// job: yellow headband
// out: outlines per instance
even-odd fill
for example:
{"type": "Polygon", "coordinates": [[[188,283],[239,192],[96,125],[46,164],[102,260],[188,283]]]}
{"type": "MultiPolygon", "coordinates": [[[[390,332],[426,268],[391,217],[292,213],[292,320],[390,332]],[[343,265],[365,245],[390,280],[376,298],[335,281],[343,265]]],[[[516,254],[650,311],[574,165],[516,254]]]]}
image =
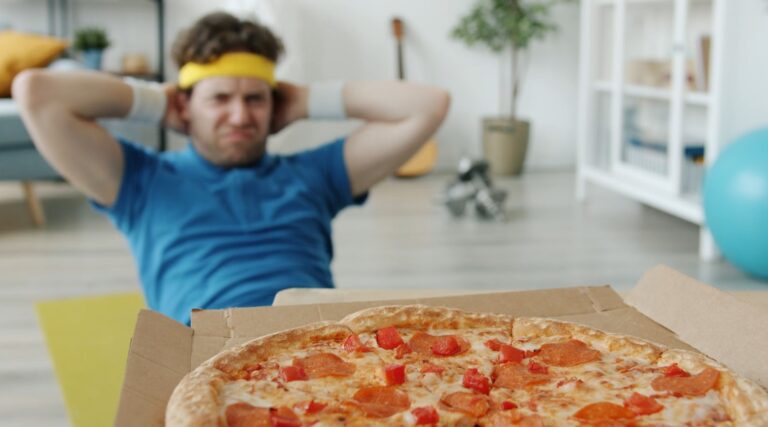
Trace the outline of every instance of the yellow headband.
{"type": "Polygon", "coordinates": [[[277,84],[274,74],[275,63],[260,55],[246,52],[226,53],[213,62],[204,64],[192,62],[186,64],[179,70],[179,87],[183,89],[191,88],[194,84],[205,78],[216,76],[247,77],[252,77],[261,79],[267,82],[271,87],[275,87],[277,84]]]}

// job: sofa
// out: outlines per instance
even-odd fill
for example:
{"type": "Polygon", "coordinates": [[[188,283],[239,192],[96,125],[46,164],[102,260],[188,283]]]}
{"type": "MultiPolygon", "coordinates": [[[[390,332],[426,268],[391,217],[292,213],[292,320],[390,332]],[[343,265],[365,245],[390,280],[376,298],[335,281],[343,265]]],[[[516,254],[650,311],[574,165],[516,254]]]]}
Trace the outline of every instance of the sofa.
{"type": "Polygon", "coordinates": [[[45,216],[41,205],[34,192],[32,181],[49,180],[59,180],[60,176],[52,169],[37,151],[29,136],[21,119],[16,103],[12,99],[2,98],[0,102],[0,181],[21,181],[30,214],[35,225],[42,227],[45,223],[45,216]]]}
{"type": "MultiPolygon", "coordinates": [[[[35,225],[42,227],[45,223],[45,216],[41,206],[35,194],[33,185],[33,181],[63,180],[59,174],[46,162],[36,149],[21,119],[18,108],[14,100],[6,98],[0,98],[0,181],[21,181],[30,214],[35,225]]],[[[99,121],[113,136],[128,139],[154,149],[162,149],[162,135],[156,126],[149,124],[112,119],[99,121]]]]}
{"type": "Polygon", "coordinates": [[[45,67],[51,64],[68,46],[65,40],[38,34],[24,33],[8,29],[0,31],[0,180],[11,180],[22,181],[28,204],[34,221],[37,225],[42,226],[44,222],[43,212],[34,194],[31,180],[57,179],[58,175],[51,169],[37,152],[29,137],[21,120],[16,103],[10,97],[13,78],[24,69],[45,67]]]}
{"type": "Polygon", "coordinates": [[[0,180],[39,180],[58,179],[59,175],[49,166],[37,151],[22,121],[15,103],[12,99],[0,99],[0,180]]]}

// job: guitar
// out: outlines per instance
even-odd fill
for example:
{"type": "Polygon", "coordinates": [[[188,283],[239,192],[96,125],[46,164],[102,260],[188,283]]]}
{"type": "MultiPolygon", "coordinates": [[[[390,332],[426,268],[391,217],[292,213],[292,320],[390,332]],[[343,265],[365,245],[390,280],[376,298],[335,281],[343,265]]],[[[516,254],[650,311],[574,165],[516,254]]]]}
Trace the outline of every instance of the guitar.
{"type": "MultiPolygon", "coordinates": [[[[428,173],[432,171],[435,165],[437,158],[437,143],[434,137],[428,140],[411,158],[396,171],[396,176],[401,177],[417,177],[428,173]]],[[[403,53],[404,23],[400,18],[393,18],[392,23],[392,28],[397,44],[397,53],[398,75],[399,80],[405,80],[403,53]]]]}

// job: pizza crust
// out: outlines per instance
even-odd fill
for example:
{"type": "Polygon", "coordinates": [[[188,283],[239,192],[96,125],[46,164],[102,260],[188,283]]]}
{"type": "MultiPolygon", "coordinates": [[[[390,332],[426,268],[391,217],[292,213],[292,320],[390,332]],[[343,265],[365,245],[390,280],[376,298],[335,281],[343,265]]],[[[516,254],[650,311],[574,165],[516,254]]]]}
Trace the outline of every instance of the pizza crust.
{"type": "Polygon", "coordinates": [[[255,363],[296,350],[300,349],[321,341],[342,341],[353,332],[348,328],[335,322],[325,321],[314,323],[304,326],[267,335],[245,343],[226,352],[220,354],[209,360],[217,368],[224,371],[241,368],[248,363],[255,363]]]}
{"type": "Polygon", "coordinates": [[[219,389],[226,379],[226,375],[208,365],[204,364],[187,375],[176,387],[168,403],[166,411],[165,424],[169,426],[178,426],[197,427],[223,425],[220,418],[220,408],[219,389]]]}
{"type": "Polygon", "coordinates": [[[171,426],[196,427],[226,425],[221,415],[222,400],[219,393],[226,381],[248,364],[260,362],[307,346],[320,341],[340,341],[353,334],[349,328],[334,322],[319,322],[301,327],[275,333],[252,340],[240,346],[225,350],[205,362],[182,379],[173,392],[167,406],[165,424],[171,426]]]}
{"type": "Polygon", "coordinates": [[[346,325],[357,333],[374,331],[388,326],[429,329],[461,329],[484,328],[496,328],[511,331],[514,317],[508,315],[485,313],[471,313],[452,308],[421,305],[409,305],[405,306],[382,306],[362,310],[344,317],[339,323],[346,325]]]}
{"type": "Polygon", "coordinates": [[[737,425],[762,426],[768,425],[768,401],[768,393],[761,387],[755,383],[744,378],[737,376],[725,366],[702,354],[684,350],[672,349],[665,351],[657,364],[661,366],[667,366],[676,363],[682,368],[689,372],[698,372],[707,367],[711,367],[720,370],[720,377],[719,381],[722,399],[731,418],[740,423],[737,425]]]}

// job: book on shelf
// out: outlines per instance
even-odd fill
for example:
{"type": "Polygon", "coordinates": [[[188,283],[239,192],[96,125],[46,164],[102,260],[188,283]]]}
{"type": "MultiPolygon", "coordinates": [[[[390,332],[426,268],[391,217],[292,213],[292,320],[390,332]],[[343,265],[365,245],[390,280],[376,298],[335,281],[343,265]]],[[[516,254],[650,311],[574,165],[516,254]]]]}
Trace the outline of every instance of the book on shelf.
{"type": "MultiPolygon", "coordinates": [[[[657,152],[666,153],[667,149],[667,143],[662,141],[654,140],[649,140],[636,136],[631,136],[626,139],[628,144],[636,148],[657,152]]],[[[684,157],[693,160],[703,157],[705,152],[705,146],[703,142],[697,141],[688,141],[683,148],[684,157]]]]}
{"type": "Polygon", "coordinates": [[[698,38],[698,43],[694,50],[695,72],[695,84],[696,90],[703,92],[707,92],[709,88],[710,52],[711,54],[711,35],[705,34],[698,38]]]}

